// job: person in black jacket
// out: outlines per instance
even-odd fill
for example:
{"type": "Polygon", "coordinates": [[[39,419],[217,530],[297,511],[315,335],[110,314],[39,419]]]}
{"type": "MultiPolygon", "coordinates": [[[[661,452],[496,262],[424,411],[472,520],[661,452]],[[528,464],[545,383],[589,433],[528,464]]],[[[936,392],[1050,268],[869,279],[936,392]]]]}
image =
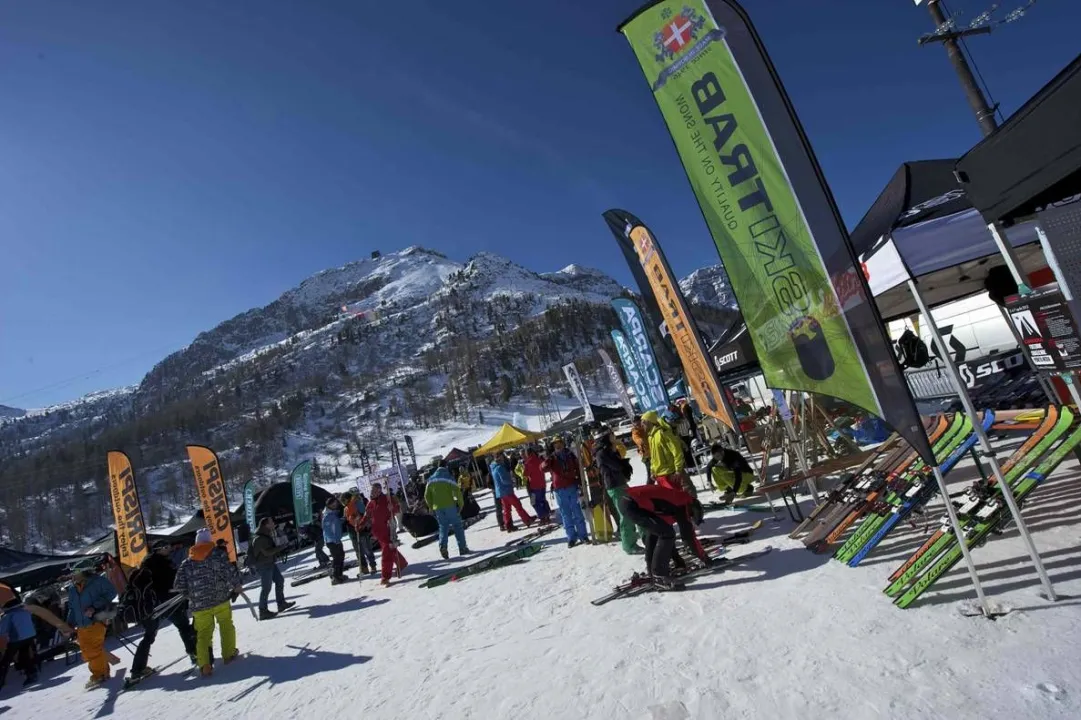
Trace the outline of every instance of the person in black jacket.
{"type": "Polygon", "coordinates": [[[168,616],[156,619],[152,617],[154,608],[172,598],[174,594],[172,590],[177,570],[170,557],[171,545],[168,541],[159,541],[144,559],[139,568],[129,579],[129,588],[125,590],[126,605],[139,620],[144,632],[135,652],[128,681],[136,681],[151,673],[147,665],[151,648],[161,623],[165,621],[171,622],[177,629],[189,657],[195,663],[196,641],[195,633],[188,619],[187,602],[182,603],[168,616]]]}
{"type": "Polygon", "coordinates": [[[718,441],[711,446],[712,457],[706,468],[706,478],[720,490],[724,492],[722,503],[731,504],[737,495],[745,497],[753,493],[753,484],[754,470],[745,457],[737,451],[726,447],[718,441]]]}
{"type": "Polygon", "coordinates": [[[261,520],[250,547],[247,560],[247,566],[251,567],[259,574],[261,581],[261,589],[259,603],[259,620],[270,618],[277,614],[269,610],[268,603],[271,587],[274,586],[278,611],[279,613],[296,605],[286,601],[284,593],[284,579],[276,563],[277,557],[289,549],[287,545],[277,546],[274,541],[275,524],[272,518],[266,517],[261,520]]]}
{"type": "Polygon", "coordinates": [[[623,551],[628,554],[640,554],[644,551],[637,544],[637,532],[634,523],[625,520],[620,509],[620,501],[627,491],[627,485],[632,473],[632,466],[613,446],[611,431],[603,427],[595,436],[595,462],[600,472],[606,492],[612,506],[619,515],[618,527],[623,551]]]}

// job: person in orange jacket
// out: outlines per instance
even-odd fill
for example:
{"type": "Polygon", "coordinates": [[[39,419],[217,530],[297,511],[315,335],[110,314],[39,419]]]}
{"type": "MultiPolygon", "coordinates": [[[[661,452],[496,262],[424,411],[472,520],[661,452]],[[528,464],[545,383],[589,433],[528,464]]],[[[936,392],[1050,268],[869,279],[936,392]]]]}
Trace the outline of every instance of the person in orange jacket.
{"type": "Polygon", "coordinates": [[[371,533],[362,520],[363,516],[363,511],[366,507],[364,503],[364,496],[348,492],[342,494],[341,499],[343,514],[349,529],[349,536],[360,566],[360,572],[358,578],[375,572],[375,562],[374,553],[371,546],[371,533]]]}

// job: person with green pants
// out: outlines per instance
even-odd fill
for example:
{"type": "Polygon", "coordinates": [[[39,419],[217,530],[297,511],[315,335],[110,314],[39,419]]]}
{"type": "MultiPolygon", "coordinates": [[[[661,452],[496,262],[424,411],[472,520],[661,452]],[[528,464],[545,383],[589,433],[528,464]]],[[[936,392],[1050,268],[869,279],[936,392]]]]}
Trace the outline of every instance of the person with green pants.
{"type": "Polygon", "coordinates": [[[608,428],[602,428],[594,436],[595,445],[594,452],[596,465],[600,471],[608,497],[619,514],[619,531],[622,550],[628,554],[640,554],[644,551],[637,544],[637,530],[634,523],[624,519],[619,501],[627,492],[627,484],[632,474],[632,465],[614,448],[611,432],[608,428]]]}

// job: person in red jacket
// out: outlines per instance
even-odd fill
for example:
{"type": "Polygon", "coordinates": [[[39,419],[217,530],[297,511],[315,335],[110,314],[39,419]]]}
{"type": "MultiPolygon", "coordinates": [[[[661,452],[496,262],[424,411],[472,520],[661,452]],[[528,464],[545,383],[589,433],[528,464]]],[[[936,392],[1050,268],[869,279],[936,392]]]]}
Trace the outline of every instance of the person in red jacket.
{"type": "Polygon", "coordinates": [[[549,524],[550,520],[551,510],[546,497],[546,485],[544,463],[534,446],[528,446],[523,463],[529,497],[536,514],[541,524],[549,524]]]}
{"type": "Polygon", "coordinates": [[[660,578],[661,584],[666,584],[670,576],[669,564],[673,559],[679,567],[685,567],[685,563],[675,552],[675,536],[671,525],[677,524],[684,543],[705,564],[710,564],[710,560],[695,533],[691,518],[691,508],[694,498],[684,491],[659,485],[628,486],[626,495],[620,499],[620,511],[642,531],[645,541],[645,555],[647,570],[654,578],[660,578]]]}
{"type": "Polygon", "coordinates": [[[396,565],[398,577],[409,564],[392,541],[391,523],[395,514],[399,511],[399,505],[394,498],[383,493],[380,483],[373,483],[371,487],[372,497],[357,525],[362,524],[366,521],[370,523],[372,536],[377,540],[381,548],[381,584],[389,587],[391,575],[396,565]]]}
{"type": "Polygon", "coordinates": [[[567,450],[562,439],[556,438],[548,449],[546,458],[542,464],[542,469],[552,474],[552,489],[555,493],[562,521],[567,536],[569,548],[589,542],[586,525],[579,498],[580,486],[580,469],[574,454],[567,450]]]}

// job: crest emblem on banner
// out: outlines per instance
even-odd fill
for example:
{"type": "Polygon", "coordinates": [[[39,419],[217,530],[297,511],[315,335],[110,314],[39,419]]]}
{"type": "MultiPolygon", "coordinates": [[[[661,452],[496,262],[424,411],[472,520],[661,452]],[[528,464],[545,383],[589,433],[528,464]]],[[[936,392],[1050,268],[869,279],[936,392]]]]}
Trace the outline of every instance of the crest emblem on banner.
{"type": "Polygon", "coordinates": [[[706,22],[705,18],[692,8],[686,6],[678,13],[673,13],[667,9],[661,12],[664,23],[654,35],[654,46],[658,53],[656,57],[657,62],[662,63],[670,61],[694,43],[706,22]]]}

